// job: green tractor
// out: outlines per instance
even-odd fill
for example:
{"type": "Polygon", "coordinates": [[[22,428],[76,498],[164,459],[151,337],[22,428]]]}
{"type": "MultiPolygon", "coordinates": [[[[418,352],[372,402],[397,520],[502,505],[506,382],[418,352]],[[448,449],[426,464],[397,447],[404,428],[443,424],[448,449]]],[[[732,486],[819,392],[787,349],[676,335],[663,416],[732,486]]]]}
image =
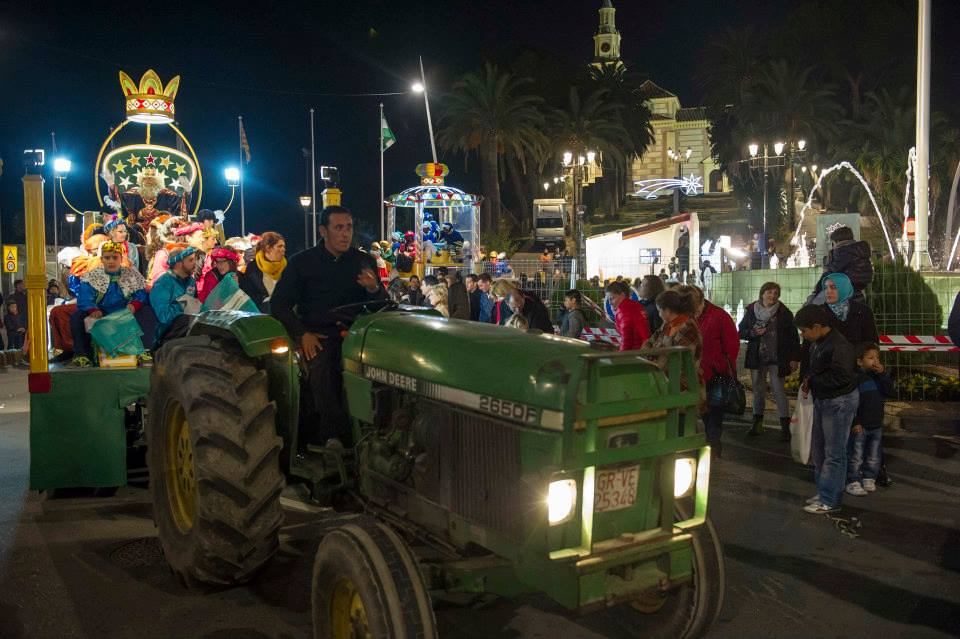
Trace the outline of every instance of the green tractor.
{"type": "Polygon", "coordinates": [[[689,431],[698,398],[696,387],[681,391],[680,378],[697,379],[690,351],[668,348],[668,377],[637,352],[616,353],[559,337],[452,320],[379,301],[336,310],[347,327],[342,344],[343,383],[354,443],[346,447],[321,446],[300,407],[300,364],[283,326],[269,316],[216,311],[200,316],[188,337],[167,342],[157,353],[150,380],[145,423],[151,491],[160,541],[171,568],[185,583],[232,585],[250,581],[277,551],[283,515],[279,499],[286,483],[304,483],[314,501],[360,514],[345,518],[321,540],[313,568],[312,612],[315,637],[436,637],[431,598],[454,593],[511,597],[541,592],[571,611],[609,616],[630,635],[698,637],[713,623],[723,605],[724,559],[716,532],[706,516],[710,458],[703,436],[689,431]]]}

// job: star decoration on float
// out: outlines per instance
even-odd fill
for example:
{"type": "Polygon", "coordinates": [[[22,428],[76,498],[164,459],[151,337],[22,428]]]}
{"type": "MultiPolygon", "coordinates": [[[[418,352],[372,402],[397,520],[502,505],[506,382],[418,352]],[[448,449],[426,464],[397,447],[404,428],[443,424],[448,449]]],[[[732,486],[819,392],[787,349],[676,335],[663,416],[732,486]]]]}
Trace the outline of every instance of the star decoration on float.
{"type": "Polygon", "coordinates": [[[128,176],[124,176],[119,180],[119,184],[125,189],[126,189],[130,188],[131,184],[131,180],[128,176]]]}
{"type": "Polygon", "coordinates": [[[174,169],[174,170],[178,175],[182,175],[186,172],[186,168],[183,164],[177,163],[174,169]]]}
{"type": "Polygon", "coordinates": [[[130,157],[127,160],[128,164],[129,162],[130,167],[139,166],[141,158],[131,153],[130,157]]]}
{"type": "Polygon", "coordinates": [[[160,159],[160,165],[164,168],[169,168],[171,164],[171,160],[169,156],[165,156],[164,158],[160,159]]]}
{"type": "Polygon", "coordinates": [[[155,161],[156,159],[152,154],[148,154],[145,159],[147,164],[150,165],[155,165],[155,161]]]}
{"type": "Polygon", "coordinates": [[[113,166],[113,167],[117,173],[122,173],[126,170],[126,166],[122,160],[118,160],[113,166]]]}

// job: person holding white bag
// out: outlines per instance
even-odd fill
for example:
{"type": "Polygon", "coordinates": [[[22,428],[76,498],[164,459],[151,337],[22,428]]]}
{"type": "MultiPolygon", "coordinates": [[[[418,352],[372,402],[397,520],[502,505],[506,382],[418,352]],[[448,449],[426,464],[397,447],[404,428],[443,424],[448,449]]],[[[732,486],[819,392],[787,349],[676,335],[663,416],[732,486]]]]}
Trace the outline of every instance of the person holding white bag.
{"type": "Polygon", "coordinates": [[[839,331],[832,328],[831,317],[823,306],[807,305],[796,314],[795,322],[803,339],[810,341],[809,358],[803,362],[801,370],[802,392],[811,392],[813,397],[813,426],[811,436],[811,456],[814,467],[818,494],[808,499],[804,511],[814,514],[829,514],[839,510],[846,483],[847,465],[847,445],[853,420],[857,410],[859,398],[854,348],[839,331]]]}

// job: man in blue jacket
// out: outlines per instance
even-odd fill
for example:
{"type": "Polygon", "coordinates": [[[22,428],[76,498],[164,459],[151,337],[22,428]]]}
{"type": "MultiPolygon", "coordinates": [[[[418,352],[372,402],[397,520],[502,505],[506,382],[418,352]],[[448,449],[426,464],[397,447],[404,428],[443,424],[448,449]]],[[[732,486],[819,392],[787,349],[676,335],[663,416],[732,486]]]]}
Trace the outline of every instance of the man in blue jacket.
{"type": "MultiPolygon", "coordinates": [[[[145,347],[149,349],[153,343],[156,319],[152,309],[149,305],[143,276],[134,268],[121,266],[124,248],[118,243],[108,241],[101,246],[101,265],[88,271],[81,279],[77,294],[77,311],[71,315],[70,324],[74,345],[74,356],[72,363],[79,367],[90,367],[91,340],[85,325],[86,318],[100,318],[125,308],[133,314],[143,332],[142,340],[145,347]]],[[[150,354],[146,352],[140,355],[140,361],[150,361],[150,354]]]]}
{"type": "Polygon", "coordinates": [[[158,278],[150,292],[150,302],[156,315],[158,324],[156,331],[158,348],[162,341],[186,335],[194,318],[200,307],[199,301],[196,297],[196,285],[193,275],[196,264],[196,249],[192,247],[171,249],[167,259],[168,270],[158,278]]]}

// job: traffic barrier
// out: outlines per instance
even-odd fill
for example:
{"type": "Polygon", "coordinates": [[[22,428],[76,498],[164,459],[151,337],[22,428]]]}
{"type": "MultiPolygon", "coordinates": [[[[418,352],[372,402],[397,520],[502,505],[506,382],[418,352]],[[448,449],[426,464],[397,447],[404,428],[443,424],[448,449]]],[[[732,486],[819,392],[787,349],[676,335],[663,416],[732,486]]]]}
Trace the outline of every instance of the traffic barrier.
{"type": "MultiPolygon", "coordinates": [[[[901,352],[907,351],[920,352],[960,352],[960,347],[954,345],[949,336],[880,335],[879,340],[880,351],[901,352]]],[[[615,344],[620,344],[620,337],[616,329],[602,328],[585,328],[580,338],[586,341],[600,341],[615,344]]]]}

